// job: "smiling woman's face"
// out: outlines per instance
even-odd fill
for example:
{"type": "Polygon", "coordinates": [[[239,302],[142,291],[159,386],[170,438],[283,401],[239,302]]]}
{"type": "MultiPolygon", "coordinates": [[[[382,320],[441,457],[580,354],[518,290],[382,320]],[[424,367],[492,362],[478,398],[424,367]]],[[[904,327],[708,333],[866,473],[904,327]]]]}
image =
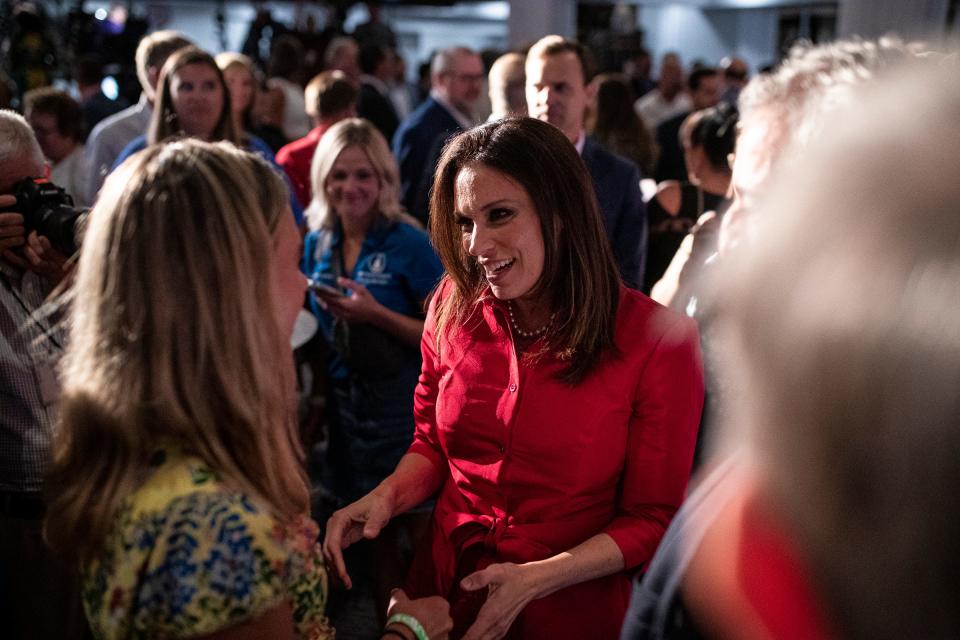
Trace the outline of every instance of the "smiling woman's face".
{"type": "Polygon", "coordinates": [[[502,300],[520,300],[528,298],[540,279],[544,268],[545,251],[539,216],[526,190],[503,173],[479,163],[473,163],[463,168],[457,175],[454,187],[455,215],[461,231],[464,250],[477,260],[495,296],[502,300]]]}
{"type": "Polygon", "coordinates": [[[170,85],[170,93],[172,104],[181,128],[187,135],[205,140],[210,140],[218,122],[225,97],[225,92],[217,72],[207,64],[196,63],[185,65],[174,73],[170,85]]]}

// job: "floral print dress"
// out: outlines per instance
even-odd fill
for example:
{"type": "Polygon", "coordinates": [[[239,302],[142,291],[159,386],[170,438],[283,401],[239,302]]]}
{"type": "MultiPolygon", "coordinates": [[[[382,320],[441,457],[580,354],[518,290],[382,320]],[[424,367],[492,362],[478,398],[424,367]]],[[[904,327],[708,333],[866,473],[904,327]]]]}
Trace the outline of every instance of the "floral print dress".
{"type": "Polygon", "coordinates": [[[292,527],[279,526],[271,515],[243,494],[228,488],[202,460],[170,450],[156,454],[152,462],[155,467],[146,482],[126,500],[100,555],[83,568],[82,598],[95,637],[106,640],[165,637],[178,638],[207,634],[249,621],[287,601],[293,608],[295,627],[301,638],[316,640],[334,637],[325,615],[327,578],[317,540],[318,526],[305,516],[292,527]]]}

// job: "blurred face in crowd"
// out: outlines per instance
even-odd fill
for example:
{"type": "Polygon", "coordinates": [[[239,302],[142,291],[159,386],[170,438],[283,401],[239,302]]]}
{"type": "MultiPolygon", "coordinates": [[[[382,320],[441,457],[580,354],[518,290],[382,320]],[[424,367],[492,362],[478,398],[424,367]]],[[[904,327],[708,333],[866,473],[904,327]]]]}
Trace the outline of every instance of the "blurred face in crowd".
{"type": "Polygon", "coordinates": [[[325,181],[325,192],[330,206],[344,223],[354,222],[369,223],[375,213],[380,193],[379,177],[365,150],[358,146],[345,147],[336,159],[325,181]]]}
{"type": "Polygon", "coordinates": [[[559,128],[574,144],[583,131],[585,110],[592,99],[592,88],[586,85],[580,60],[575,52],[564,52],[543,57],[528,59],[526,65],[526,97],[530,116],[549,123],[559,128]]]}
{"type": "Polygon", "coordinates": [[[719,74],[711,76],[703,77],[698,88],[690,93],[694,111],[700,110],[715,106],[719,102],[721,87],[721,79],[719,74]]]}
{"type": "Polygon", "coordinates": [[[76,147],[78,141],[71,137],[61,134],[57,127],[56,117],[52,114],[33,110],[27,114],[27,119],[33,130],[45,157],[55,164],[67,157],[76,147]]]}
{"type": "Polygon", "coordinates": [[[662,61],[658,83],[658,88],[665,97],[671,98],[681,91],[684,83],[684,75],[682,66],[675,57],[668,56],[662,61]]]}
{"type": "Polygon", "coordinates": [[[302,241],[291,210],[288,205],[281,214],[279,223],[274,235],[274,249],[272,265],[272,276],[275,312],[280,329],[287,335],[291,335],[299,312],[302,307],[307,281],[298,267],[302,256],[302,241]]]}
{"type": "Polygon", "coordinates": [[[728,250],[750,235],[750,215],[770,177],[774,161],[786,140],[776,113],[756,113],[746,122],[737,140],[736,151],[731,167],[732,171],[731,186],[733,200],[723,220],[719,242],[721,252],[728,250]]]}
{"type": "Polygon", "coordinates": [[[455,107],[468,113],[481,94],[485,74],[481,58],[475,54],[461,53],[455,56],[452,70],[439,74],[437,79],[441,92],[445,94],[445,98],[455,107]]]}
{"type": "Polygon", "coordinates": [[[170,92],[172,103],[182,129],[187,135],[206,140],[210,139],[215,129],[223,107],[223,102],[226,97],[216,70],[205,64],[187,64],[173,74],[170,85],[170,92]]]}
{"type": "Polygon", "coordinates": [[[224,79],[230,94],[231,109],[234,114],[241,114],[252,104],[254,97],[256,88],[254,79],[250,71],[240,64],[233,64],[223,71],[224,79]]]}
{"type": "Polygon", "coordinates": [[[464,251],[476,259],[497,299],[516,300],[520,307],[532,302],[530,295],[540,279],[544,268],[545,251],[539,216],[527,191],[504,174],[478,162],[463,168],[456,177],[454,192],[456,222],[461,230],[464,251]]]}
{"type": "Polygon", "coordinates": [[[359,63],[359,47],[353,42],[344,42],[332,53],[327,66],[327,70],[338,70],[344,73],[349,78],[354,81],[358,80],[361,74],[359,63]]]}

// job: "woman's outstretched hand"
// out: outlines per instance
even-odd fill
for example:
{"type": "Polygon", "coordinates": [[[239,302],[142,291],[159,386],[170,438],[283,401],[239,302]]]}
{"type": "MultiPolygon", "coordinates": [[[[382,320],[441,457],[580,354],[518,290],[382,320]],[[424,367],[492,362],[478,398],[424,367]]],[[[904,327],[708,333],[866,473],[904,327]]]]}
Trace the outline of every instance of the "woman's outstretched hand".
{"type": "Polygon", "coordinates": [[[394,501],[385,490],[376,489],[359,500],[335,512],[328,520],[322,550],[328,566],[333,568],[334,573],[348,589],[352,588],[352,582],[346,570],[342,550],[362,538],[371,539],[377,536],[393,515],[394,501]]]}
{"type": "Polygon", "coordinates": [[[517,616],[531,600],[539,597],[539,586],[530,569],[530,565],[520,565],[512,563],[497,563],[466,576],[460,583],[461,588],[467,591],[473,591],[488,587],[488,595],[475,620],[464,636],[463,640],[498,640],[506,635],[517,616]]]}

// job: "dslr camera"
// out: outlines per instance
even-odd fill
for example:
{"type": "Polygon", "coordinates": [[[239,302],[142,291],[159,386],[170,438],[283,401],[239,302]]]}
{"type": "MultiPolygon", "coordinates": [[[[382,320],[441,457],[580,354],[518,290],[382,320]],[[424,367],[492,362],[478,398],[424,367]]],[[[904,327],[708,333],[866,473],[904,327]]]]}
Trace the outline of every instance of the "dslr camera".
{"type": "Polygon", "coordinates": [[[79,246],[76,236],[77,228],[82,217],[85,217],[86,210],[75,210],[72,198],[64,189],[43,178],[26,178],[12,185],[12,193],[16,198],[16,203],[0,210],[20,213],[23,217],[26,235],[33,231],[48,238],[52,246],[64,255],[69,256],[76,252],[79,246]]]}

